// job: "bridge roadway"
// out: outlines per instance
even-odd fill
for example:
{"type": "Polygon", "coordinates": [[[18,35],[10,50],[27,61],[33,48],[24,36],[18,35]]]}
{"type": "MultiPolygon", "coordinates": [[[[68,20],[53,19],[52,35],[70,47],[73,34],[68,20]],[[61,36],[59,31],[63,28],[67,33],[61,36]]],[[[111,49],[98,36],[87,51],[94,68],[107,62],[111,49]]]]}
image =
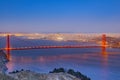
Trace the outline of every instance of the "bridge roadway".
{"type": "Polygon", "coordinates": [[[34,46],[32,47],[26,47],[12,48],[0,48],[2,50],[25,50],[38,49],[48,49],[61,48],[103,48],[103,46],[34,46]]]}

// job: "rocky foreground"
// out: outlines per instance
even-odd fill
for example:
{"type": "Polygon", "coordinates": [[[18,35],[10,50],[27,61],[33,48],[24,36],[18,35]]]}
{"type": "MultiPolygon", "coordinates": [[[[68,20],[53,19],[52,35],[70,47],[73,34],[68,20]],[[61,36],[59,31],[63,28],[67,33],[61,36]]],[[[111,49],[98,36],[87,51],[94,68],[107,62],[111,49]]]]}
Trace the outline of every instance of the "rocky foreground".
{"type": "Polygon", "coordinates": [[[21,71],[17,73],[7,74],[9,75],[1,74],[0,75],[0,80],[83,80],[72,75],[65,73],[54,73],[42,74],[30,71],[21,71]]]}
{"type": "MultiPolygon", "coordinates": [[[[53,73],[43,74],[30,71],[21,71],[19,72],[10,74],[8,75],[12,78],[14,78],[14,80],[80,80],[82,79],[76,78],[76,77],[66,73],[53,73]]],[[[10,80],[8,79],[10,78],[6,79],[6,80],[10,80]]]]}
{"type": "Polygon", "coordinates": [[[7,70],[6,64],[8,61],[7,57],[3,50],[0,50],[0,73],[5,73],[7,70]]]}

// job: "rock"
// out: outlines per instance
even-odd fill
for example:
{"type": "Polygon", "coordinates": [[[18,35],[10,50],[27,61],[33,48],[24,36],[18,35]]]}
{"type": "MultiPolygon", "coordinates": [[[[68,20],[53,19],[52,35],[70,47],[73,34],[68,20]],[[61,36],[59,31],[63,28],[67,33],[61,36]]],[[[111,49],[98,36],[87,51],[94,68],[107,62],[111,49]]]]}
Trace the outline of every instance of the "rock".
{"type": "Polygon", "coordinates": [[[46,75],[44,74],[37,73],[30,71],[20,71],[16,73],[12,73],[8,75],[18,80],[45,80],[46,79],[46,75]]]}
{"type": "Polygon", "coordinates": [[[0,73],[0,80],[17,80],[5,74],[0,73]]]}
{"type": "Polygon", "coordinates": [[[51,73],[47,75],[47,79],[45,80],[82,80],[77,78],[76,77],[66,73],[51,73]]]}
{"type": "Polygon", "coordinates": [[[37,73],[30,71],[19,71],[21,72],[13,73],[12,73],[8,75],[18,80],[82,80],[77,78],[76,77],[66,73],[55,73],[43,74],[37,73]]]}
{"type": "Polygon", "coordinates": [[[6,55],[3,50],[0,50],[0,73],[5,73],[6,70],[7,72],[6,62],[7,64],[8,60],[6,55]]]}

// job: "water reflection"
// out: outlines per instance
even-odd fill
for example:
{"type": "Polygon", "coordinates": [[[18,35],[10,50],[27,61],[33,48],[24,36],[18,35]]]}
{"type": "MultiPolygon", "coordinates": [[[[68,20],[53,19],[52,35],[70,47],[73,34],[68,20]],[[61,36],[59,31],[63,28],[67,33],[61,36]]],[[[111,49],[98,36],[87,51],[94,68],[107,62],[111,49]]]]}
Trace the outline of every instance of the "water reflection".
{"type": "Polygon", "coordinates": [[[103,78],[106,80],[108,80],[108,73],[109,75],[108,70],[108,52],[107,54],[106,50],[107,52],[106,47],[102,47],[102,54],[103,62],[102,60],[103,65],[102,63],[103,70],[102,68],[103,78]]]}
{"type": "Polygon", "coordinates": [[[42,55],[36,56],[12,56],[11,54],[11,59],[7,66],[8,66],[10,71],[14,69],[14,65],[17,64],[23,64],[23,65],[35,63],[44,64],[48,65],[46,64],[54,62],[57,61],[55,62],[59,61],[63,61],[63,63],[68,62],[79,64],[86,64],[84,65],[94,64],[95,66],[100,65],[105,66],[103,67],[107,66],[108,62],[107,59],[108,61],[108,56],[106,50],[102,50],[102,54],[100,53],[84,53],[80,54],[82,53],[68,54],[61,54],[60,52],[58,56],[58,54],[56,55],[50,55],[40,56],[42,55]],[[102,64],[101,62],[102,59],[102,64]]]}
{"type": "Polygon", "coordinates": [[[51,54],[47,54],[47,52],[36,53],[31,51],[30,52],[32,53],[27,54],[15,55],[11,55],[11,60],[7,65],[9,69],[8,72],[11,71],[24,68],[24,69],[28,69],[41,72],[46,72],[51,70],[56,67],[59,67],[72,68],[76,70],[78,70],[87,75],[91,77],[92,79],[93,80],[112,80],[112,78],[116,78],[116,74],[119,77],[118,73],[120,73],[119,66],[120,68],[119,59],[120,55],[119,53],[119,49],[116,53],[113,49],[113,52],[109,51],[105,50],[107,49],[103,49],[100,51],[93,52],[91,51],[87,52],[82,51],[82,49],[79,51],[74,51],[70,53],[66,53],[70,51],[68,51],[58,50],[55,54],[49,53],[51,54]],[[46,55],[41,55],[44,54],[46,55]],[[65,54],[62,54],[63,53],[65,54]]]}

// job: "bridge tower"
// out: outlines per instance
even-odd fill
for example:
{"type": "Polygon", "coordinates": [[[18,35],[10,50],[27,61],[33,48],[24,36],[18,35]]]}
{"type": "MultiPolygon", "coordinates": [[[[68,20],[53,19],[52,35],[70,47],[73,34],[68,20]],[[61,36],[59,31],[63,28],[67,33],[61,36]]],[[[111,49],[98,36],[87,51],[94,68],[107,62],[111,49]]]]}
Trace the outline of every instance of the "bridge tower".
{"type": "Polygon", "coordinates": [[[106,34],[103,34],[102,37],[102,45],[101,43],[102,47],[102,54],[105,55],[106,55],[106,46],[107,48],[106,44],[107,46],[106,34]]]}
{"type": "Polygon", "coordinates": [[[10,60],[10,35],[8,33],[6,40],[6,51],[8,60],[10,60]]]}
{"type": "Polygon", "coordinates": [[[102,36],[102,47],[105,48],[106,48],[106,35],[104,33],[102,36]]]}

